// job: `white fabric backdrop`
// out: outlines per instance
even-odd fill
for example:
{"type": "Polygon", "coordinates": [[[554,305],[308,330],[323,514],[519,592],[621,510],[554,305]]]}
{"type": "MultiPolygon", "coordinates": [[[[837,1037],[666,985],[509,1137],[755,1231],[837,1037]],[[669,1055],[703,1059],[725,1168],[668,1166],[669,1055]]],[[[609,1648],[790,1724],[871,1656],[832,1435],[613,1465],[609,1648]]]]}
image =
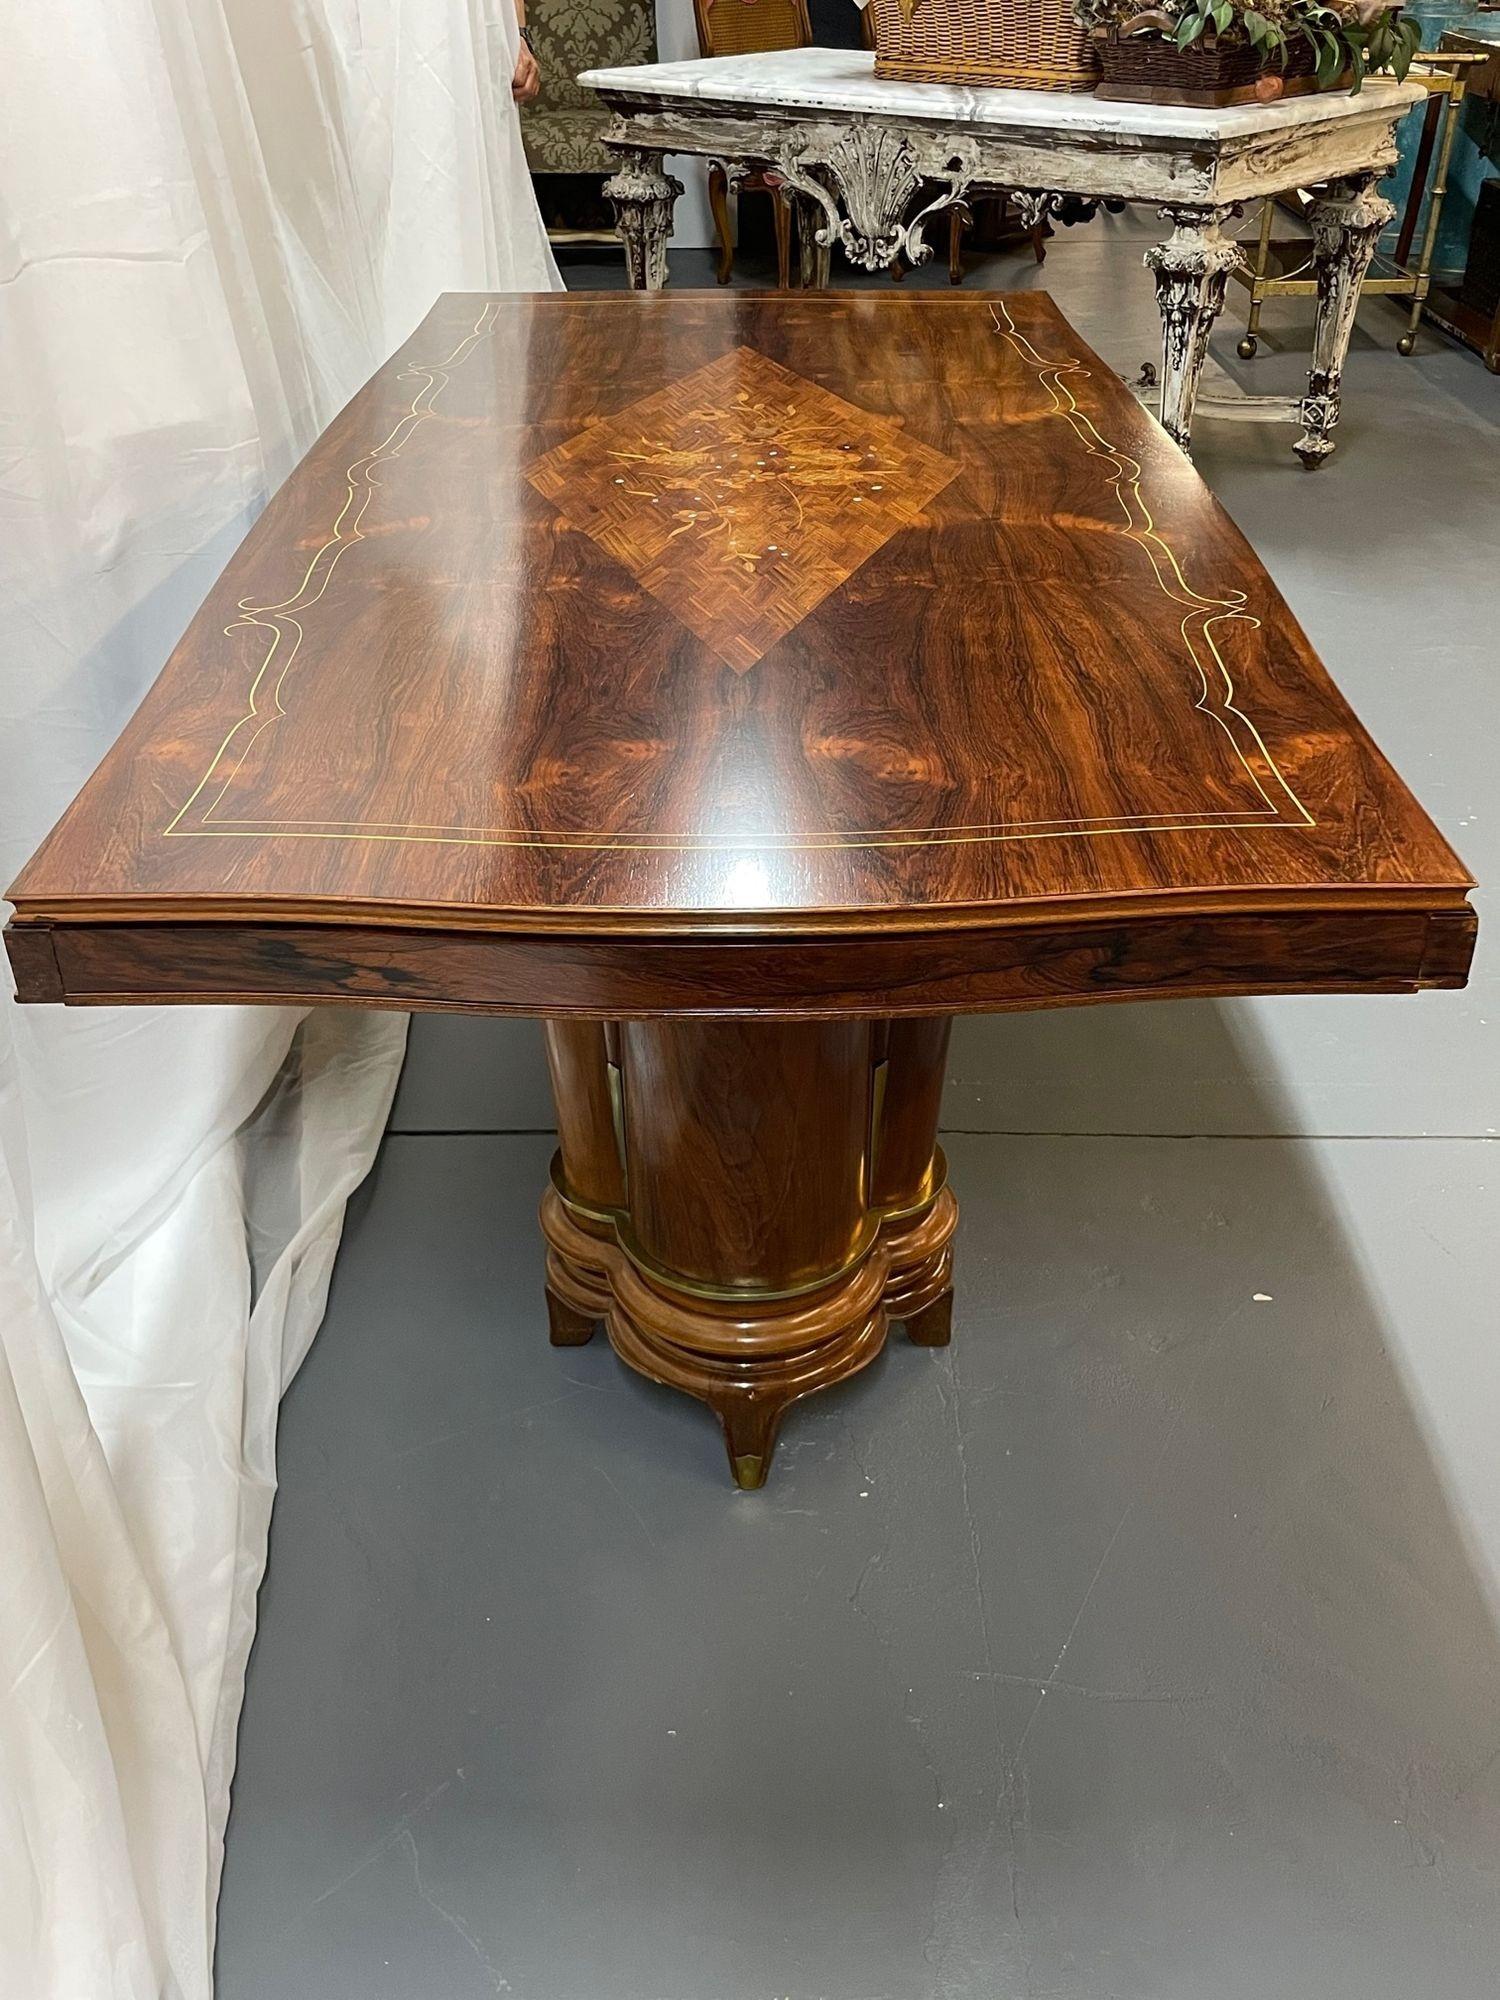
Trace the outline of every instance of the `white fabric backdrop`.
{"type": "MultiPolygon", "coordinates": [[[[398,1072],[405,1024],[394,1016],[269,1010],[35,1011],[8,1004],[0,1048],[0,1994],[20,2000],[203,2000],[209,1991],[214,1906],[233,1745],[273,1488],[275,1405],[318,1325],[347,1195],[368,1168],[398,1072]]],[[[250,519],[321,426],[447,288],[544,289],[558,282],[526,181],[508,86],[517,38],[511,0],[72,0],[6,9],[0,80],[0,865],[10,876],[116,733],[250,519]]]]}

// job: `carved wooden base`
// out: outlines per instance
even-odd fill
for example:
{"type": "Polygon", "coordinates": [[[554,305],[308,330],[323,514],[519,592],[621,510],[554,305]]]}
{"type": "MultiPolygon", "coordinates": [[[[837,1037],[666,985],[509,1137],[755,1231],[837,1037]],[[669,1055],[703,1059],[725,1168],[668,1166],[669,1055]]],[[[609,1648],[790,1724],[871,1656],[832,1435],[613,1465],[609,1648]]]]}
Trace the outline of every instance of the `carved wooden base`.
{"type": "Polygon", "coordinates": [[[562,1143],[542,1205],[551,1339],[558,1345],[581,1344],[603,1323],[618,1354],[642,1374],[706,1401],[722,1422],[735,1482],[751,1489],[765,1480],[781,1414],[792,1401],[853,1375],[881,1350],[891,1321],[903,1322],[916,1345],[946,1344],[951,1312],[951,1242],[958,1218],[935,1133],[948,1031],[947,1021],[786,1023],[678,1021],[619,1024],[550,1022],[548,1044],[562,1143]]]}

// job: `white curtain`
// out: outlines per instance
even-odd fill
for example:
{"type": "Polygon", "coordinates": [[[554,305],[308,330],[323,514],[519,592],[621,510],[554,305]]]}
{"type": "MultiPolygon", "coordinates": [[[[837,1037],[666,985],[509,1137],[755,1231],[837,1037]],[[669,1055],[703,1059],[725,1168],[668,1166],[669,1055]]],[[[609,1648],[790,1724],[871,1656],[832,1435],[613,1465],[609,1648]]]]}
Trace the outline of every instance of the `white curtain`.
{"type": "MultiPolygon", "coordinates": [[[[210,1989],[214,1907],[236,1725],[274,1483],[275,1406],[319,1323],[346,1199],[369,1166],[399,1069],[405,1023],[390,1015],[269,1010],[20,1010],[6,982],[0,1026],[0,1994],[15,2000],[204,2000],[210,1989]]],[[[509,0],[13,0],[0,17],[0,860],[8,880],[115,735],[251,518],[320,428],[446,289],[541,289],[558,283],[527,183],[509,86],[517,41],[509,0]]]]}

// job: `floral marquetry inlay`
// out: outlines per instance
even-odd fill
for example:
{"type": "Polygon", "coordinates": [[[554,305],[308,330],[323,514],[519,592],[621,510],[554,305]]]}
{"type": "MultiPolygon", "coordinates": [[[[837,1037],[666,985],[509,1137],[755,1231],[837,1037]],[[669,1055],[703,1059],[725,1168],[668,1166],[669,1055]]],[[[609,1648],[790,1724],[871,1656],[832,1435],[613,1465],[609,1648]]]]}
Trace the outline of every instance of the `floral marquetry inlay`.
{"type": "Polygon", "coordinates": [[[753,350],[742,347],[584,431],[533,464],[527,475],[572,527],[592,537],[736,671],[750,668],[896,533],[921,521],[923,510],[957,473],[957,464],[891,420],[861,409],[753,350]]]}

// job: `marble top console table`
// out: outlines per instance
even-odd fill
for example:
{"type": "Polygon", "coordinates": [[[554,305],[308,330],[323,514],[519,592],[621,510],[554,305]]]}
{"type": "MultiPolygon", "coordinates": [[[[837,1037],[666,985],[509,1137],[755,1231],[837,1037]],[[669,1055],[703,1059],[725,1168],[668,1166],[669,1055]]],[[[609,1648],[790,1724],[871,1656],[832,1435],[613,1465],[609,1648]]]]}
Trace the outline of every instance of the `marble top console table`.
{"type": "Polygon", "coordinates": [[[920,264],[931,254],[926,232],[936,217],[975,194],[1003,192],[1033,221],[1055,209],[1061,198],[1149,202],[1169,225],[1163,241],[1147,252],[1163,318],[1160,419],[1177,443],[1188,446],[1209,334],[1240,253],[1229,226],[1247,201],[1297,188],[1318,188],[1312,219],[1320,298],[1307,392],[1284,407],[1301,425],[1295,451],[1309,468],[1328,457],[1339,412],[1341,375],[1364,274],[1393,208],[1376,186],[1396,161],[1396,125],[1423,93],[1416,83],[1373,80],[1357,95],[1335,92],[1212,110],[1095,101],[1092,96],[880,81],[868,53],[806,47],[778,53],[594,70],[582,75],[614,115],[605,139],[622,161],[607,189],[614,202],[634,286],[649,290],[664,285],[673,204],[681,186],[662,167],[667,152],[723,162],[732,177],[754,167],[780,173],[801,210],[805,282],[823,282],[835,245],[857,266],[872,271],[901,256],[920,264]]]}

